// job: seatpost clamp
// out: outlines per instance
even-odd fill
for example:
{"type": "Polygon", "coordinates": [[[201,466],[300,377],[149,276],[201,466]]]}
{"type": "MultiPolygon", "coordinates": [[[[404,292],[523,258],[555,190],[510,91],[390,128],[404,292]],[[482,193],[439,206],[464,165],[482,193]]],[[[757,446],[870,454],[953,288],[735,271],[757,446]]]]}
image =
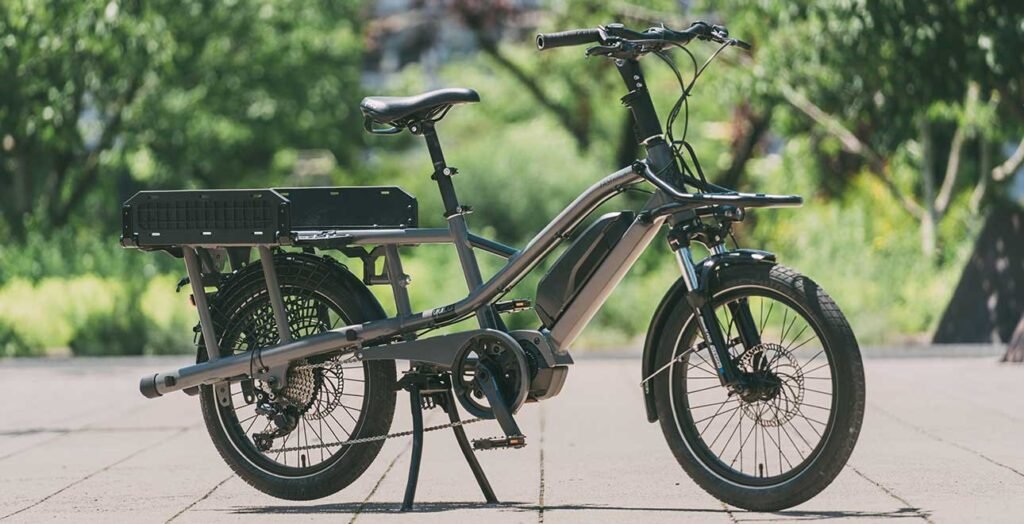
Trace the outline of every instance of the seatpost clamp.
{"type": "Polygon", "coordinates": [[[455,216],[472,214],[473,210],[471,206],[462,204],[456,207],[453,211],[447,212],[443,215],[445,219],[450,219],[455,216]]]}
{"type": "Polygon", "coordinates": [[[459,172],[457,168],[451,166],[447,166],[442,170],[442,174],[449,177],[454,177],[459,172]]]}

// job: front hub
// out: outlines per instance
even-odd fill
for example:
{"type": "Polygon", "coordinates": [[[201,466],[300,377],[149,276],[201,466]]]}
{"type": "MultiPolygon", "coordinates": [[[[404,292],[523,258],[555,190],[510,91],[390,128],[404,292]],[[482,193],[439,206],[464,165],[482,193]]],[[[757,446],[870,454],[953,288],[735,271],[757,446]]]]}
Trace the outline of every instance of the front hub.
{"type": "Polygon", "coordinates": [[[786,423],[797,415],[804,396],[804,383],[803,372],[796,359],[781,345],[768,343],[758,345],[746,351],[738,358],[737,365],[741,373],[742,383],[736,392],[742,400],[741,409],[745,416],[764,426],[779,426],[786,423]]]}

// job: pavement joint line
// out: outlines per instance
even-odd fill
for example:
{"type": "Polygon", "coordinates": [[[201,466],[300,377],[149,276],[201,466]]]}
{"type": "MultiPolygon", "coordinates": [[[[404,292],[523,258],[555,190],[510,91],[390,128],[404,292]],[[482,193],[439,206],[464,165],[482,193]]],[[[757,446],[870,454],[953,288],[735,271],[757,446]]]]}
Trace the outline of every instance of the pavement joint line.
{"type": "Polygon", "coordinates": [[[18,436],[22,436],[46,433],[64,434],[73,433],[84,433],[88,432],[105,433],[138,432],[171,431],[185,429],[190,429],[194,426],[165,426],[133,427],[93,427],[85,426],[77,428],[29,428],[20,430],[0,431],[0,437],[18,436]]]}
{"type": "Polygon", "coordinates": [[[91,478],[133,458],[143,453],[185,433],[189,429],[181,429],[175,433],[141,448],[95,471],[68,484],[54,492],[31,504],[8,514],[0,516],[0,520],[5,520],[42,504],[48,500],[73,487],[91,478]]]}
{"type": "Polygon", "coordinates": [[[0,457],[0,461],[2,461],[19,454],[30,450],[53,441],[62,438],[68,434],[57,434],[47,439],[34,443],[23,448],[18,449],[1,456],[0,457]]]}
{"type": "Polygon", "coordinates": [[[545,435],[545,412],[544,405],[540,403],[539,410],[539,481],[538,504],[538,520],[539,524],[544,524],[545,485],[545,457],[544,453],[545,435]]]}
{"type": "Polygon", "coordinates": [[[362,500],[349,521],[349,524],[354,524],[361,513],[365,508],[371,499],[376,493],[387,476],[392,470],[395,465],[406,453],[412,447],[412,443],[410,440],[406,445],[391,461],[366,497],[362,500]]]}
{"type": "Polygon", "coordinates": [[[925,436],[942,443],[972,454],[996,466],[1006,469],[1020,477],[1024,478],[1024,472],[1013,467],[995,460],[981,452],[956,442],[945,439],[921,427],[900,418],[885,409],[872,404],[867,405],[893,420],[912,429],[925,436]]]}
{"type": "Polygon", "coordinates": [[[236,476],[232,474],[219,482],[215,485],[199,498],[188,505],[176,513],[171,517],[165,521],[165,524],[170,523],[203,501],[210,497],[213,493],[228,481],[236,476]]]}
{"type": "Polygon", "coordinates": [[[890,497],[904,505],[906,509],[912,510],[912,514],[931,524],[934,524],[929,515],[918,507],[912,504],[904,498],[897,494],[890,488],[875,480],[869,477],[850,463],[847,463],[845,467],[849,468],[861,477],[880,489],[890,497]]]}
{"type": "MultiPolygon", "coordinates": [[[[60,439],[72,433],[70,432],[57,434],[48,439],[37,442],[25,447],[8,453],[4,455],[0,456],[0,462],[14,456],[60,439]]],[[[107,418],[119,418],[141,410],[148,405],[141,405],[136,407],[125,409],[107,418]]],[[[89,423],[81,426],[77,429],[88,429],[97,423],[89,423]]],[[[91,412],[102,411],[102,408],[91,412]]]]}
{"type": "Polygon", "coordinates": [[[739,524],[738,520],[731,509],[725,502],[719,502],[733,524],[739,524]]]}
{"type": "MultiPolygon", "coordinates": [[[[349,521],[349,524],[354,524],[361,513],[375,494],[387,476],[391,471],[400,458],[402,458],[412,446],[412,440],[408,440],[405,447],[392,459],[371,490],[356,509],[352,517],[349,521]]],[[[433,413],[428,413],[426,418],[429,419],[433,413]]]]}

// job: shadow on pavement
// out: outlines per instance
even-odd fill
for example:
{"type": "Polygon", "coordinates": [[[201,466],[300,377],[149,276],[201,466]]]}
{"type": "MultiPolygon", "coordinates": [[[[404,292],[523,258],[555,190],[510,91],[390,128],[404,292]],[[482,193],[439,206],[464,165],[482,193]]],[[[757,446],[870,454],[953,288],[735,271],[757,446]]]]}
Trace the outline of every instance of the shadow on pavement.
{"type": "MultiPolygon", "coordinates": [[[[541,506],[532,503],[510,502],[495,504],[488,504],[481,502],[419,502],[411,513],[437,513],[459,510],[506,510],[526,512],[551,511],[600,511],[604,510],[621,511],[687,513],[713,513],[718,514],[729,513],[724,509],[645,507],[631,507],[594,504],[570,504],[541,506]]],[[[381,503],[346,503],[297,506],[260,506],[235,508],[231,512],[235,514],[267,514],[290,515],[339,514],[369,513],[373,514],[400,513],[401,504],[397,502],[383,502],[381,503]]],[[[905,507],[896,510],[883,512],[857,511],[810,511],[794,510],[772,513],[776,518],[764,518],[767,514],[757,514],[759,522],[806,520],[825,520],[843,518],[883,519],[888,518],[927,518],[930,514],[918,508],[905,507]]],[[[744,516],[753,514],[738,510],[732,512],[735,521],[741,522],[747,520],[744,516]]]]}
{"type": "Polygon", "coordinates": [[[859,518],[868,519],[884,519],[911,518],[929,520],[930,513],[919,508],[905,507],[890,511],[812,511],[792,510],[770,513],[779,518],[766,518],[760,517],[753,519],[743,517],[752,514],[747,512],[734,512],[734,521],[739,522],[786,522],[801,521],[824,520],[846,518],[855,519],[859,518]]]}
{"type": "MultiPolygon", "coordinates": [[[[492,504],[481,502],[417,502],[412,513],[434,513],[457,510],[506,510],[526,512],[569,510],[659,511],[705,513],[726,513],[725,509],[669,508],[628,507],[591,504],[567,505],[546,505],[542,507],[534,503],[511,502],[492,504]]],[[[400,513],[401,503],[395,502],[385,502],[383,503],[347,503],[304,506],[272,506],[235,508],[231,513],[240,514],[274,514],[293,515],[343,513],[400,513]]]]}

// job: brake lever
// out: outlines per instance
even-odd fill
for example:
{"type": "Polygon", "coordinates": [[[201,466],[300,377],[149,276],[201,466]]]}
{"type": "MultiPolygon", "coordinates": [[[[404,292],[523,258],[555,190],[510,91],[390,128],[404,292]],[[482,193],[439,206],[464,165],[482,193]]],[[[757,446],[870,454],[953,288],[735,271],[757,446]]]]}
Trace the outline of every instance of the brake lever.
{"type": "Polygon", "coordinates": [[[617,43],[612,45],[600,45],[591,47],[586,50],[585,54],[587,57],[594,56],[609,56],[621,50],[621,44],[617,43]]]}
{"type": "Polygon", "coordinates": [[[628,40],[620,39],[608,45],[600,45],[591,47],[586,50],[586,56],[606,56],[618,59],[636,59],[647,51],[644,45],[635,43],[628,40]]]}

